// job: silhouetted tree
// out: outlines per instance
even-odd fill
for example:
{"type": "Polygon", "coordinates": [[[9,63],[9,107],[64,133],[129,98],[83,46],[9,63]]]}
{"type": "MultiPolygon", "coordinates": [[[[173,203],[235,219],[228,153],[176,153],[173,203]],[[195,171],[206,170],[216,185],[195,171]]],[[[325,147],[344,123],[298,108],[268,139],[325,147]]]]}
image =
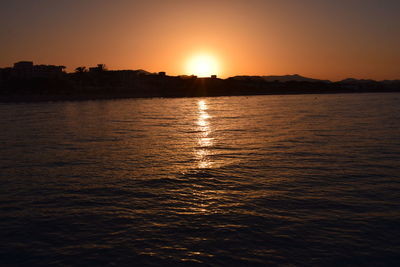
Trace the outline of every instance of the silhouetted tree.
{"type": "Polygon", "coordinates": [[[89,72],[88,71],[86,67],[84,66],[80,66],[75,69],[75,72],[77,76],[76,77],[79,87],[82,88],[84,83],[85,83],[85,75],[86,77],[85,73],[89,72]]]}
{"type": "Polygon", "coordinates": [[[82,67],[77,67],[75,70],[76,73],[82,73],[87,72],[87,70],[85,66],[80,66],[82,67]]]}
{"type": "Polygon", "coordinates": [[[97,65],[98,71],[103,72],[101,71],[106,71],[107,69],[105,64],[99,64],[97,65]]]}

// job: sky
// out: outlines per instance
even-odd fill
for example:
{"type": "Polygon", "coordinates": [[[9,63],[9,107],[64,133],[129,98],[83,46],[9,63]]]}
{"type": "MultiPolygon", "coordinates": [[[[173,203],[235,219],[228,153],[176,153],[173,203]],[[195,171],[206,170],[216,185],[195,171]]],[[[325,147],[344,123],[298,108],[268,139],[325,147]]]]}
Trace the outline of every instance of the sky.
{"type": "Polygon", "coordinates": [[[202,54],[212,58],[218,65],[216,73],[220,78],[238,75],[278,75],[297,74],[314,78],[340,80],[345,78],[400,79],[400,1],[396,0],[216,0],[143,0],[139,1],[127,0],[0,0],[0,67],[12,66],[15,61],[30,60],[37,64],[66,65],[69,72],[80,66],[94,66],[99,63],[105,63],[109,69],[143,69],[153,72],[166,71],[168,75],[190,74],[187,65],[191,58],[202,54]]]}

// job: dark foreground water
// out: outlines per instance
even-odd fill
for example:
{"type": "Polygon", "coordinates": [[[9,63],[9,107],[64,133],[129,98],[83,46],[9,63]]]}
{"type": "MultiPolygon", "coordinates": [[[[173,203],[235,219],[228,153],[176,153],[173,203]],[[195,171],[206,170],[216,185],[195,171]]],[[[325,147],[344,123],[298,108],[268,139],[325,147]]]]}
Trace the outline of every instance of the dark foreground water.
{"type": "Polygon", "coordinates": [[[345,95],[319,95],[154,99],[27,104],[0,104],[0,265],[131,265],[272,265],[349,265],[392,266],[400,264],[400,94],[351,94],[345,95]]]}

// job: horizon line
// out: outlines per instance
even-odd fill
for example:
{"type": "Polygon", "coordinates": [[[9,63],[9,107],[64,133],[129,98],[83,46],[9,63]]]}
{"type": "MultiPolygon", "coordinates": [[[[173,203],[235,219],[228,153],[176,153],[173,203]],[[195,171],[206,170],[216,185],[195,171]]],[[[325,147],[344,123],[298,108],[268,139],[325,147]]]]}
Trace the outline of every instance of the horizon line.
{"type": "MultiPolygon", "coordinates": [[[[158,71],[152,72],[141,68],[137,69],[109,69],[105,68],[104,71],[142,71],[147,73],[150,75],[156,75],[162,73],[166,76],[172,77],[193,76],[197,78],[210,78],[215,75],[217,76],[213,78],[226,79],[238,77],[259,77],[263,78],[270,77],[275,77],[279,78],[284,77],[297,76],[300,78],[310,79],[318,81],[329,82],[339,82],[347,80],[370,81],[380,82],[389,81],[400,81],[400,77],[392,79],[384,79],[362,78],[353,78],[356,76],[347,76],[347,78],[337,79],[314,78],[312,77],[304,76],[298,73],[278,75],[279,74],[265,74],[261,75],[247,74],[240,74],[232,76],[227,76],[224,78],[219,78],[219,74],[215,74],[208,76],[200,76],[193,74],[186,74],[168,75],[168,72],[164,71],[158,71]]],[[[2,69],[14,68],[16,63],[26,62],[30,62],[35,66],[42,66],[40,65],[63,67],[63,69],[68,69],[70,68],[64,65],[42,64],[36,64],[38,65],[33,64],[34,61],[24,60],[14,62],[14,66],[0,67],[2,69]]],[[[100,65],[107,67],[106,64],[98,64],[92,67],[88,66],[81,65],[75,68],[75,71],[65,71],[65,73],[70,74],[76,73],[76,69],[80,67],[84,67],[88,72],[92,68],[96,68],[100,65]]]]}

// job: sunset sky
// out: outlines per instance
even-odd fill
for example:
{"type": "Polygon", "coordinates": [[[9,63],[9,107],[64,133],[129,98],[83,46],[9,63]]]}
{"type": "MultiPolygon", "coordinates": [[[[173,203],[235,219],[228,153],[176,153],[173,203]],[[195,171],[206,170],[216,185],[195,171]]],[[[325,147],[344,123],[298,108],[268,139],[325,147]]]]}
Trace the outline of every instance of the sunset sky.
{"type": "Polygon", "coordinates": [[[214,1],[144,0],[140,1],[106,0],[0,0],[0,67],[11,66],[15,61],[30,60],[38,64],[66,65],[70,71],[79,66],[92,66],[103,62],[110,69],[144,69],[152,72],[165,71],[170,75],[191,74],[189,69],[190,61],[198,55],[205,55],[217,65],[215,72],[222,77],[238,75],[277,75],[296,74],[316,78],[336,80],[347,78],[400,79],[400,0],[275,0],[250,0],[244,1],[226,0],[214,1]]]}

